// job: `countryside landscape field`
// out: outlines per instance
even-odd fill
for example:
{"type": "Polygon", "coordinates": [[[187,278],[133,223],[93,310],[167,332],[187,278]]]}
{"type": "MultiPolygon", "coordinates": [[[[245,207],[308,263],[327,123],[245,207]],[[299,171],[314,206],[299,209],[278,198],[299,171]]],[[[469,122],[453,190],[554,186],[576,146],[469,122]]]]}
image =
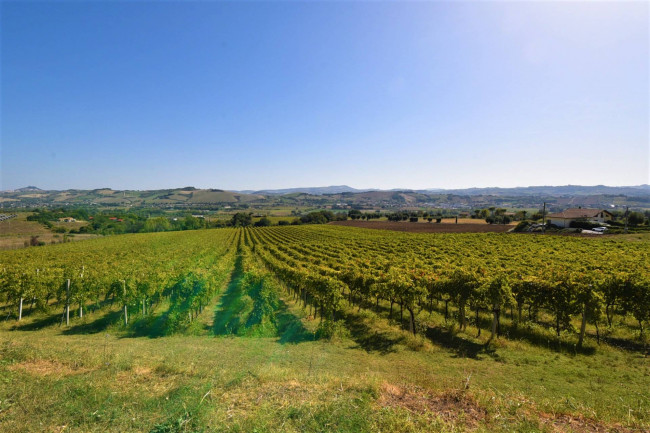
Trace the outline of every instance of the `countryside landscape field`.
{"type": "Polygon", "coordinates": [[[134,0],[116,1],[0,0],[0,433],[423,433],[650,433],[650,1],[330,1],[134,0]]]}
{"type": "Polygon", "coordinates": [[[332,226],[223,229],[128,235],[2,253],[2,307],[1,350],[0,424],[4,431],[473,431],[643,431],[650,428],[650,366],[647,361],[648,292],[648,238],[638,234],[636,240],[592,239],[506,234],[413,234],[332,226]]]}

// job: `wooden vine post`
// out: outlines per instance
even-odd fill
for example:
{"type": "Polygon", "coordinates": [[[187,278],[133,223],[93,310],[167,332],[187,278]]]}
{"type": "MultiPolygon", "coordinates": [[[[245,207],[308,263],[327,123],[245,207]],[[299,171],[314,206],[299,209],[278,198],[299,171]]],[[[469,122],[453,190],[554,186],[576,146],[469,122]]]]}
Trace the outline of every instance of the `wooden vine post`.
{"type": "Polygon", "coordinates": [[[128,324],[128,312],[126,298],[126,281],[122,279],[123,285],[124,307],[124,321],[126,327],[128,324]]]}
{"type": "Polygon", "coordinates": [[[66,326],[69,326],[69,322],[70,304],[70,279],[67,279],[66,286],[66,326]]]}

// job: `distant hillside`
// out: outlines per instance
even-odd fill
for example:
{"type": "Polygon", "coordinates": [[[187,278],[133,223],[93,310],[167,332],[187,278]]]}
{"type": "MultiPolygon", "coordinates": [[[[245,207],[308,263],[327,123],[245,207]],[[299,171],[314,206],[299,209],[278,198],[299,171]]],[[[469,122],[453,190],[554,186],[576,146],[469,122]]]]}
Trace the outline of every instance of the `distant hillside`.
{"type": "Polygon", "coordinates": [[[348,193],[347,192],[352,193],[370,191],[370,190],[355,189],[346,185],[342,185],[340,186],[311,187],[280,189],[262,190],[257,191],[247,190],[241,192],[248,193],[274,195],[278,195],[300,193],[315,195],[348,193]]]}
{"type": "Polygon", "coordinates": [[[384,192],[399,192],[423,194],[447,194],[471,196],[510,196],[514,197],[521,196],[571,196],[594,195],[626,195],[630,196],[643,195],[650,195],[650,185],[613,187],[603,185],[591,186],[570,185],[562,186],[537,186],[506,188],[495,187],[456,189],[397,189],[383,190],[374,188],[364,189],[353,188],[346,185],[319,187],[302,187],[282,189],[254,190],[245,190],[239,192],[249,194],[280,195],[300,193],[314,195],[327,195],[347,193],[384,192]]]}
{"type": "Polygon", "coordinates": [[[195,208],[222,208],[228,206],[235,208],[301,207],[343,209],[355,208],[362,209],[390,209],[419,208],[473,209],[494,206],[510,208],[538,208],[545,202],[554,209],[559,210],[568,207],[599,207],[616,208],[626,206],[650,209],[650,186],[646,185],[623,187],[597,186],[540,186],[513,188],[478,188],[447,190],[362,190],[343,185],[336,186],[240,192],[189,187],[155,190],[113,190],[109,189],[49,191],[32,186],[12,191],[0,192],[0,204],[4,207],[74,206],[135,207],[141,206],[195,208]]]}
{"type": "Polygon", "coordinates": [[[122,206],[173,205],[183,205],[194,206],[204,204],[213,205],[220,204],[224,205],[246,203],[257,200],[265,199],[263,195],[238,193],[216,189],[196,189],[192,187],[173,189],[136,191],[138,190],[113,190],[109,188],[90,190],[80,190],[48,191],[33,187],[28,187],[12,191],[5,191],[0,193],[0,202],[15,205],[20,204],[24,206],[59,205],[89,205],[122,206]]]}
{"type": "Polygon", "coordinates": [[[443,193],[461,195],[484,195],[507,196],[567,196],[600,195],[604,194],[613,195],[625,195],[629,196],[642,195],[650,195],[650,185],[645,185],[616,187],[600,185],[594,186],[581,186],[577,185],[555,186],[538,186],[507,188],[490,187],[486,188],[472,188],[462,189],[440,190],[431,189],[420,192],[428,192],[443,193]]]}

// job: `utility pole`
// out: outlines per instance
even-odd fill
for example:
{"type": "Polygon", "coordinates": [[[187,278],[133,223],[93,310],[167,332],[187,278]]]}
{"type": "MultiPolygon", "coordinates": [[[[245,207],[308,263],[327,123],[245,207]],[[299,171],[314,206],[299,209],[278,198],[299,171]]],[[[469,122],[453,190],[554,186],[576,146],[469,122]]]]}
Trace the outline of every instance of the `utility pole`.
{"type": "Polygon", "coordinates": [[[543,216],[543,220],[542,233],[545,234],[545,230],[546,226],[545,221],[545,216],[546,202],[544,202],[543,205],[543,210],[542,214],[543,216]]]}
{"type": "Polygon", "coordinates": [[[627,235],[628,231],[628,222],[629,206],[626,206],[625,219],[625,229],[624,231],[627,235]]]}

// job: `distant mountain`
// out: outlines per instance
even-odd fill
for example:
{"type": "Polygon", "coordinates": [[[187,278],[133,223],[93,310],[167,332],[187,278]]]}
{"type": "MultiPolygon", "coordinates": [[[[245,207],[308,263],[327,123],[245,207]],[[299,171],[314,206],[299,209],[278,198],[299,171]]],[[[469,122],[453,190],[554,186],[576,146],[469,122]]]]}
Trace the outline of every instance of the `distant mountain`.
{"type": "Polygon", "coordinates": [[[300,193],[314,195],[373,192],[409,192],[421,194],[448,194],[468,196],[490,195],[495,196],[571,196],[594,195],[650,195],[650,185],[613,187],[603,185],[591,186],[570,185],[562,186],[538,186],[503,188],[498,187],[451,189],[434,188],[428,189],[395,188],[387,190],[373,188],[363,189],[352,188],[346,185],[319,187],[304,187],[281,189],[255,190],[244,190],[239,192],[248,194],[279,195],[300,193]]]}
{"type": "Polygon", "coordinates": [[[31,192],[44,191],[39,188],[35,186],[29,186],[25,187],[15,190],[17,192],[31,192]]]}
{"type": "Polygon", "coordinates": [[[278,189],[262,190],[254,191],[250,190],[241,191],[239,192],[246,193],[273,195],[278,195],[300,193],[315,195],[351,193],[373,191],[376,189],[356,189],[343,184],[339,186],[313,187],[278,189]]]}
{"type": "Polygon", "coordinates": [[[491,187],[485,188],[449,189],[444,190],[438,189],[431,189],[417,192],[442,193],[460,195],[483,195],[506,196],[572,196],[595,195],[626,195],[630,196],[639,195],[646,195],[650,194],[650,185],[644,184],[645,185],[615,187],[602,185],[592,186],[569,185],[563,186],[537,186],[506,188],[491,187]]]}
{"type": "Polygon", "coordinates": [[[650,185],[620,187],[567,185],[563,186],[539,186],[507,188],[430,189],[426,190],[398,189],[386,190],[353,188],[346,185],[334,186],[252,191],[227,191],[219,189],[199,189],[189,186],[181,188],[154,190],[114,190],[107,188],[88,190],[73,189],[60,191],[46,190],[31,186],[12,191],[0,191],[0,205],[4,208],[17,207],[64,206],[95,206],[183,208],[204,208],[211,209],[228,208],[245,209],[277,207],[323,207],[335,209],[357,208],[362,209],[433,208],[467,209],[480,208],[491,206],[536,208],[544,202],[560,210],[578,206],[598,208],[602,207],[615,208],[623,206],[633,206],[641,208],[650,208],[650,185]]]}

